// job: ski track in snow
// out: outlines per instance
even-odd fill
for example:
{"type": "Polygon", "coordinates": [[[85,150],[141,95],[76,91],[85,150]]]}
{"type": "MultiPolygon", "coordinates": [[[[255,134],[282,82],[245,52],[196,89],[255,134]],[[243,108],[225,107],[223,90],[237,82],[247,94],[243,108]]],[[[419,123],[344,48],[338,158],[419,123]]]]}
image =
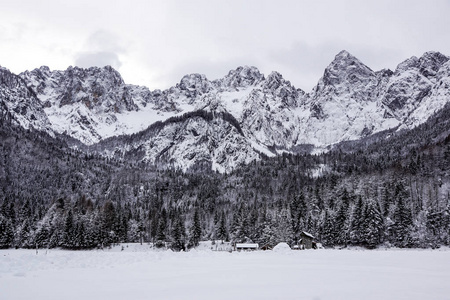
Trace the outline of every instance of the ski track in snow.
{"type": "Polygon", "coordinates": [[[4,300],[33,299],[183,299],[301,299],[325,300],[380,299],[450,299],[450,251],[424,250],[381,250],[371,251],[327,250],[246,252],[238,253],[203,251],[194,250],[184,253],[152,250],[146,245],[125,245],[124,251],[119,247],[104,251],[98,250],[86,251],[39,250],[37,255],[35,250],[0,250],[0,298],[4,300]]]}

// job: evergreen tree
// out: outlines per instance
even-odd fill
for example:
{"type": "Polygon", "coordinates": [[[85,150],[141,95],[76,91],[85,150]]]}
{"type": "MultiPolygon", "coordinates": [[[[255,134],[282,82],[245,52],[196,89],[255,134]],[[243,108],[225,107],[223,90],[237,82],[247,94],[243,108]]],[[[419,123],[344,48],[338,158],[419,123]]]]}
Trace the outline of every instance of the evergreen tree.
{"type": "Polygon", "coordinates": [[[6,197],[3,201],[2,205],[0,207],[0,217],[1,215],[4,216],[11,224],[11,226],[14,226],[16,223],[16,213],[15,209],[14,202],[10,201],[8,197],[6,197]]]}
{"type": "Polygon", "coordinates": [[[277,243],[281,242],[292,243],[294,237],[292,228],[292,224],[291,215],[288,209],[283,209],[277,214],[276,221],[275,234],[277,242],[277,243]]]}
{"type": "Polygon", "coordinates": [[[9,248],[11,247],[13,243],[14,237],[13,227],[11,221],[2,215],[0,215],[0,249],[4,249],[9,248]]]}
{"type": "Polygon", "coordinates": [[[251,239],[249,237],[249,232],[248,215],[245,209],[241,206],[238,211],[238,212],[233,215],[232,229],[232,233],[233,241],[238,243],[247,242],[251,239]]]}
{"type": "Polygon", "coordinates": [[[349,237],[350,241],[353,245],[357,245],[361,244],[363,239],[364,221],[364,210],[363,201],[361,196],[359,196],[353,212],[351,224],[349,237]]]}
{"type": "Polygon", "coordinates": [[[198,246],[202,236],[202,230],[199,215],[198,210],[195,210],[193,218],[193,222],[190,229],[189,240],[189,244],[187,245],[191,248],[196,247],[198,246]]]}
{"type": "Polygon", "coordinates": [[[165,246],[166,238],[166,222],[164,218],[159,218],[158,227],[156,235],[156,244],[155,242],[156,247],[160,248],[165,246]]]}
{"type": "Polygon", "coordinates": [[[260,239],[260,242],[262,246],[268,246],[271,248],[277,245],[278,242],[276,237],[275,230],[275,223],[273,214],[269,212],[266,212],[266,215],[263,221],[262,227],[262,231],[260,239]]]}
{"type": "Polygon", "coordinates": [[[107,201],[104,205],[102,209],[101,228],[101,237],[103,246],[108,246],[113,243],[117,243],[117,234],[114,230],[116,227],[116,220],[117,216],[115,206],[111,201],[107,201]]]}
{"type": "Polygon", "coordinates": [[[181,218],[177,216],[176,220],[174,228],[173,226],[172,237],[172,246],[171,248],[176,251],[180,251],[185,250],[185,238],[186,236],[184,224],[181,218]]]}
{"type": "Polygon", "coordinates": [[[364,222],[363,237],[364,243],[368,249],[372,249],[376,247],[381,241],[384,228],[383,219],[381,214],[375,203],[371,201],[369,201],[366,207],[364,215],[364,222]]]}
{"type": "Polygon", "coordinates": [[[227,240],[228,240],[228,233],[226,223],[226,219],[225,214],[226,213],[222,212],[218,226],[216,226],[216,230],[215,235],[217,239],[221,240],[222,243],[227,240]]]}
{"type": "Polygon", "coordinates": [[[329,246],[334,245],[335,241],[334,240],[334,235],[335,231],[334,226],[334,220],[327,209],[325,212],[322,223],[323,224],[321,228],[321,240],[324,245],[329,246]]]}
{"type": "Polygon", "coordinates": [[[75,248],[75,232],[73,214],[71,209],[67,212],[66,218],[64,224],[63,238],[62,247],[66,248],[71,249],[75,248]]]}
{"type": "Polygon", "coordinates": [[[86,232],[85,225],[83,221],[79,220],[76,224],[75,231],[74,243],[74,248],[77,249],[84,249],[88,248],[85,237],[86,236],[86,232]]]}
{"type": "Polygon", "coordinates": [[[296,240],[298,240],[300,236],[300,234],[302,230],[305,226],[305,220],[304,220],[307,210],[305,199],[303,192],[299,192],[301,193],[295,196],[294,196],[290,204],[291,217],[293,234],[296,240]]]}
{"type": "Polygon", "coordinates": [[[407,247],[411,246],[410,235],[410,227],[413,224],[412,219],[411,211],[407,208],[404,202],[403,198],[399,198],[396,209],[394,215],[393,235],[392,237],[395,245],[401,247],[407,247]]]}
{"type": "Polygon", "coordinates": [[[347,221],[349,212],[349,208],[347,203],[342,203],[337,213],[334,223],[334,240],[336,244],[341,245],[347,245],[348,239],[348,230],[347,221]]]}

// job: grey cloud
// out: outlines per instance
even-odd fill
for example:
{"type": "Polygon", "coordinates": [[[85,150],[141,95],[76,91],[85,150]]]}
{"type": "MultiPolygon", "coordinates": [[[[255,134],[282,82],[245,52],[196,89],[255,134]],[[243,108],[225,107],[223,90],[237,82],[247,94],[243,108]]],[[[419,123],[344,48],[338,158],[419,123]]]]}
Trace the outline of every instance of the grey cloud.
{"type": "Polygon", "coordinates": [[[75,54],[75,65],[86,68],[94,66],[102,67],[108,65],[112,66],[113,68],[118,69],[121,67],[122,63],[119,57],[119,54],[126,54],[125,48],[121,44],[121,40],[112,33],[104,30],[100,30],[91,34],[87,39],[83,48],[83,50],[75,54]]]}
{"type": "Polygon", "coordinates": [[[109,65],[118,70],[122,64],[117,54],[113,52],[100,51],[98,52],[82,52],[77,54],[75,61],[75,65],[80,67],[87,68],[95,66],[100,67],[109,65]]]}
{"type": "Polygon", "coordinates": [[[119,53],[126,53],[125,48],[121,43],[121,39],[114,34],[105,30],[100,30],[91,34],[88,38],[85,46],[92,49],[108,51],[119,53]]]}

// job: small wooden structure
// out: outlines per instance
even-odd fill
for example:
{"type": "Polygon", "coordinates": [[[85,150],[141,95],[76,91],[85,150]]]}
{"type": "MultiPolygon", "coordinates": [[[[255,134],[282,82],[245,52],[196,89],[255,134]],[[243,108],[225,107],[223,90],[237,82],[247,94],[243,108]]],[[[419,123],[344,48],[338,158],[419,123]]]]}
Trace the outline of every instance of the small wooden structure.
{"type": "Polygon", "coordinates": [[[299,246],[303,249],[314,249],[318,248],[316,246],[315,237],[309,233],[304,231],[300,234],[301,239],[299,241],[299,246]]]}
{"type": "Polygon", "coordinates": [[[266,244],[264,245],[259,248],[261,250],[265,250],[263,251],[268,250],[272,250],[273,248],[274,247],[269,244],[266,244]]]}
{"type": "Polygon", "coordinates": [[[256,243],[236,243],[235,246],[235,251],[254,251],[259,249],[259,245],[256,243]]]}

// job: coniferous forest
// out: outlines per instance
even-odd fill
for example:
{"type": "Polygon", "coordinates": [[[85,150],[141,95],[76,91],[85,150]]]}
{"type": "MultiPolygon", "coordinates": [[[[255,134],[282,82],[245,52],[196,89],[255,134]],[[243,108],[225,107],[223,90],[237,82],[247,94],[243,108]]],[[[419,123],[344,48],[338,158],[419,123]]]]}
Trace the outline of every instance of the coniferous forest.
{"type": "Polygon", "coordinates": [[[280,242],[296,243],[303,231],[311,233],[326,247],[362,246],[370,249],[380,246],[435,248],[450,243],[450,106],[448,105],[424,124],[408,131],[391,131],[379,133],[358,141],[341,143],[325,154],[285,154],[244,165],[227,174],[214,173],[209,165],[196,167],[184,172],[159,165],[151,165],[117,157],[106,158],[96,153],[69,147],[65,137],[53,138],[42,132],[24,129],[14,124],[5,108],[0,118],[0,248],[46,248],[85,249],[100,248],[122,242],[153,242],[156,246],[182,250],[196,246],[202,240],[250,242],[273,246],[280,242]]]}

